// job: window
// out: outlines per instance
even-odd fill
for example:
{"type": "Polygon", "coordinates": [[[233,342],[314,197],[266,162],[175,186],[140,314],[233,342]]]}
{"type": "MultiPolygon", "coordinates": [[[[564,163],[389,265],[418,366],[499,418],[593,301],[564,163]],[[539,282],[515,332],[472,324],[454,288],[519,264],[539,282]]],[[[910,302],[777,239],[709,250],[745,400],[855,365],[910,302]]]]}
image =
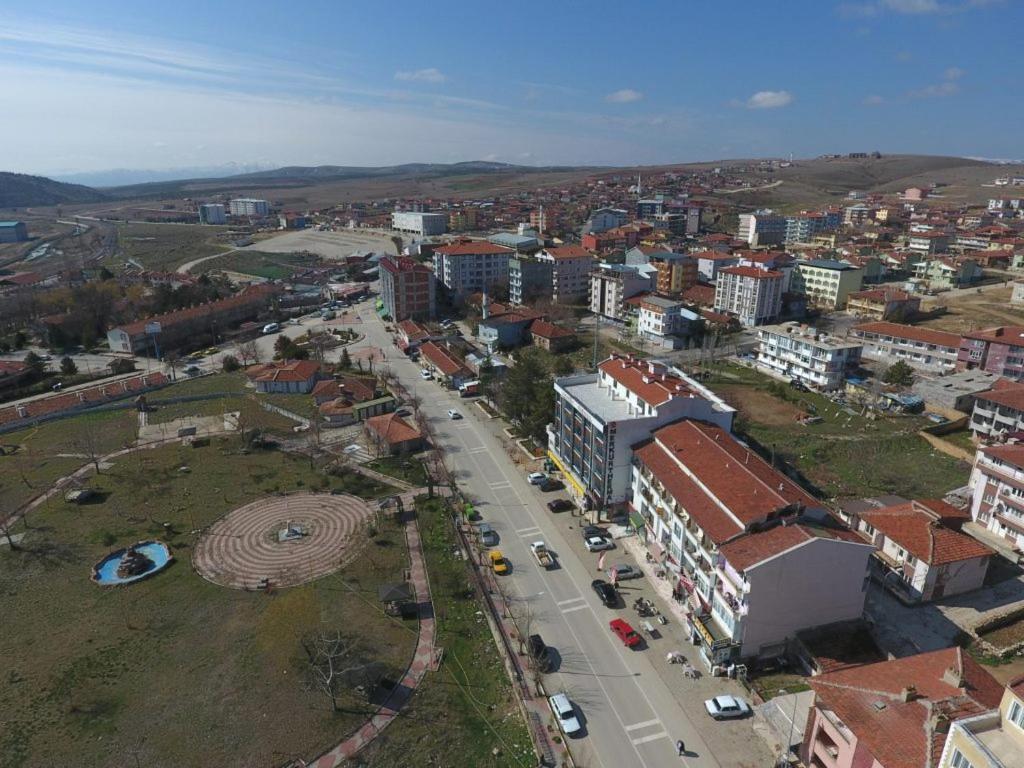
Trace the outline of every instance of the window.
{"type": "Polygon", "coordinates": [[[958,749],[954,749],[951,764],[954,768],[973,768],[972,764],[968,761],[958,749]]]}
{"type": "Polygon", "coordinates": [[[1008,719],[1019,727],[1024,728],[1024,707],[1017,701],[1013,701],[1008,712],[1008,719]]]}

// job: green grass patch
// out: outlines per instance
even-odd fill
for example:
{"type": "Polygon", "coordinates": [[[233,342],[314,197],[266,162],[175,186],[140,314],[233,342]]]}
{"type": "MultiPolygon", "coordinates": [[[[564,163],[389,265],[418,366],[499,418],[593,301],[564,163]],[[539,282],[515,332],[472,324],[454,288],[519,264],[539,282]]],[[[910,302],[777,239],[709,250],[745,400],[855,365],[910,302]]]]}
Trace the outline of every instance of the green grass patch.
{"type": "Polygon", "coordinates": [[[425,487],[427,483],[427,476],[423,463],[415,459],[395,456],[380,458],[366,464],[368,468],[406,482],[416,487],[425,487]]]}
{"type": "Polygon", "coordinates": [[[230,271],[275,280],[287,278],[296,272],[318,265],[321,257],[308,253],[270,253],[247,250],[232,252],[197,265],[194,272],[203,273],[221,270],[230,271]]]}

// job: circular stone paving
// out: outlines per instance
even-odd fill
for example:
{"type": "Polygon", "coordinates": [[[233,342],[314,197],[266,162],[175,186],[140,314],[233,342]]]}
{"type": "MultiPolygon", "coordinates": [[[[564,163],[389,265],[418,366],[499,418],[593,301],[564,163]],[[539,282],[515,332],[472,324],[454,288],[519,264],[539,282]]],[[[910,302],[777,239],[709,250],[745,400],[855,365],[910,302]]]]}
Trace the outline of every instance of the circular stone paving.
{"type": "Polygon", "coordinates": [[[275,588],[296,586],[316,579],[336,570],[353,554],[353,534],[372,513],[371,507],[360,499],[346,495],[300,493],[286,496],[262,499],[233,510],[211,526],[197,542],[193,556],[193,565],[199,574],[213,583],[239,589],[255,589],[269,584],[275,588]],[[293,535],[281,537],[289,529],[293,535]]]}

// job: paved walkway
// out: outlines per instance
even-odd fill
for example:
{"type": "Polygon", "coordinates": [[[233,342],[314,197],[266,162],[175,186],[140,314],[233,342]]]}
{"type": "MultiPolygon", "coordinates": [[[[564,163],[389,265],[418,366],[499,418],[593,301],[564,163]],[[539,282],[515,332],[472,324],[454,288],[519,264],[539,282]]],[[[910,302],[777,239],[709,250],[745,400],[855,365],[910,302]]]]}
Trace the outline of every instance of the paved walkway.
{"type": "MultiPolygon", "coordinates": [[[[419,633],[414,654],[405,674],[386,701],[370,719],[353,734],[308,764],[313,768],[335,768],[342,765],[375,739],[397,716],[402,707],[406,704],[434,662],[434,640],[436,630],[426,566],[415,516],[408,516],[404,524],[410,559],[410,579],[419,609],[419,633]]],[[[427,489],[416,489],[400,495],[405,510],[413,509],[416,496],[425,493],[427,489]]]]}

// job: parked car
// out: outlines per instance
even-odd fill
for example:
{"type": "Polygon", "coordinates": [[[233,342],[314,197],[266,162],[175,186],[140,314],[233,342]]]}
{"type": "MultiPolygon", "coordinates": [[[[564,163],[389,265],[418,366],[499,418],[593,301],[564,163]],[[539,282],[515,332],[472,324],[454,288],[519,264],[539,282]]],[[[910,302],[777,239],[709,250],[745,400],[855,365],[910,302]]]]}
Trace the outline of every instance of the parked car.
{"type": "Polygon", "coordinates": [[[551,662],[549,650],[539,634],[531,634],[528,640],[530,657],[535,661],[539,669],[543,672],[547,672],[550,670],[551,662]]]}
{"type": "Polygon", "coordinates": [[[593,552],[605,550],[609,550],[615,548],[614,542],[606,538],[599,536],[586,537],[584,544],[588,551],[593,552]]]}
{"type": "Polygon", "coordinates": [[[713,719],[718,720],[743,717],[749,714],[750,709],[746,702],[739,698],[728,695],[721,695],[705,701],[704,705],[707,712],[713,719]]]}
{"type": "Polygon", "coordinates": [[[432,380],[432,372],[426,369],[420,369],[420,375],[421,379],[426,380],[432,380]]]}
{"type": "Polygon", "coordinates": [[[271,334],[276,333],[280,331],[280,325],[277,323],[269,323],[264,326],[262,330],[262,334],[271,334]]]}
{"type": "Polygon", "coordinates": [[[618,602],[618,594],[616,588],[609,583],[601,579],[592,580],[592,587],[603,603],[606,607],[613,608],[617,606],[618,602]]]}
{"type": "Polygon", "coordinates": [[[495,546],[498,542],[498,536],[491,525],[488,523],[480,523],[477,530],[482,544],[486,547],[495,546]]]}
{"type": "Polygon", "coordinates": [[[595,525],[586,525],[582,530],[582,534],[584,539],[596,536],[599,537],[611,539],[612,535],[608,530],[595,525]]]}
{"type": "Polygon", "coordinates": [[[535,485],[539,485],[545,482],[549,478],[546,474],[542,472],[530,472],[527,477],[529,483],[535,485]]]}
{"type": "Polygon", "coordinates": [[[193,364],[188,366],[184,368],[184,373],[190,376],[194,376],[200,374],[201,370],[199,366],[193,364]]]}
{"type": "Polygon", "coordinates": [[[82,504],[91,500],[97,496],[97,492],[92,489],[86,488],[74,489],[66,492],[64,498],[66,502],[77,504],[82,504]]]}
{"type": "Polygon", "coordinates": [[[576,716],[574,708],[567,696],[563,693],[559,693],[549,697],[549,704],[560,729],[568,736],[576,734],[581,731],[581,726],[579,721],[576,716]]]}
{"type": "Polygon", "coordinates": [[[621,640],[626,647],[631,648],[635,648],[642,643],[642,639],[629,623],[619,617],[610,621],[609,625],[614,634],[621,640]]]}
{"type": "Polygon", "coordinates": [[[507,574],[509,570],[509,566],[501,551],[496,549],[489,552],[489,560],[492,568],[495,574],[500,575],[507,574]]]}
{"type": "Polygon", "coordinates": [[[564,489],[564,484],[562,481],[555,478],[548,477],[538,486],[542,492],[551,492],[564,489]]]}
{"type": "Polygon", "coordinates": [[[810,391],[809,387],[805,384],[799,379],[794,378],[790,380],[789,385],[792,388],[798,391],[806,392],[810,391]]]}
{"type": "Polygon", "coordinates": [[[643,575],[639,568],[626,564],[614,565],[606,571],[609,579],[614,579],[615,582],[626,580],[641,578],[643,575]]]}
{"type": "Polygon", "coordinates": [[[558,513],[571,510],[574,506],[573,503],[566,499],[558,499],[548,502],[547,506],[550,511],[554,513],[558,513]]]}
{"type": "Polygon", "coordinates": [[[454,420],[458,420],[462,418],[462,416],[457,410],[453,409],[449,409],[447,412],[449,419],[454,420]]]}

